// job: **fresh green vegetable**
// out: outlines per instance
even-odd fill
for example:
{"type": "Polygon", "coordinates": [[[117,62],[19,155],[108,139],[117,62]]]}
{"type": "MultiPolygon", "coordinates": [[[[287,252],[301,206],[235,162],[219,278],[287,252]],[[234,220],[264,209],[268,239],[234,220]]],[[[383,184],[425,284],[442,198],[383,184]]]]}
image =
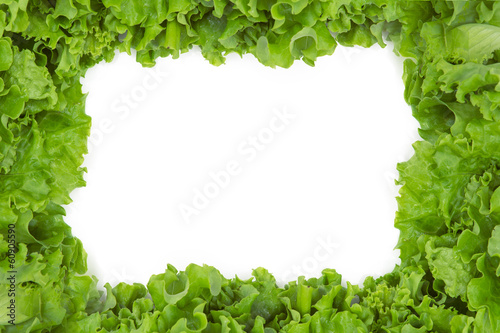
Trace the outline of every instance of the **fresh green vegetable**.
{"type": "Polygon", "coordinates": [[[291,332],[500,332],[500,1],[325,0],[101,0],[0,0],[0,332],[250,332],[254,333],[291,332]],[[163,274],[152,276],[147,286],[121,283],[98,291],[96,278],[86,275],[86,252],[65,221],[62,205],[71,203],[70,192],[84,185],[82,164],[90,129],[90,119],[85,113],[85,99],[79,80],[86,70],[102,60],[111,61],[116,50],[123,52],[137,51],[137,60],[145,66],[154,66],[156,57],[177,57],[197,44],[211,64],[222,65],[225,53],[252,53],[263,65],[289,67],[299,58],[311,66],[319,56],[333,54],[336,45],[384,46],[388,40],[396,53],[406,58],[404,71],[405,97],[420,125],[421,141],[414,143],[415,155],[408,161],[398,165],[400,190],[395,226],[400,230],[401,265],[380,279],[367,278],[363,286],[341,285],[341,276],[331,269],[325,269],[321,277],[306,280],[302,277],[280,289],[266,269],[255,269],[251,280],[225,279],[214,267],[190,265],[181,273],[169,265],[163,274]],[[9,308],[15,299],[15,327],[9,308]]]}

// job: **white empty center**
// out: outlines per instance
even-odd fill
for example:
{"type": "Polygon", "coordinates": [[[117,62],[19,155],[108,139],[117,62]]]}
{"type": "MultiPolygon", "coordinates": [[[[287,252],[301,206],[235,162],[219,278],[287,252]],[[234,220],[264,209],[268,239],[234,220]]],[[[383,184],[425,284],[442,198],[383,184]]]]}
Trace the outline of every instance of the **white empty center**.
{"type": "Polygon", "coordinates": [[[400,254],[393,250],[399,234],[393,225],[396,208],[396,164],[409,158],[413,152],[411,145],[417,138],[417,124],[403,98],[402,63],[389,48],[349,49],[339,47],[333,56],[319,59],[314,69],[298,61],[288,70],[266,68],[251,57],[229,56],[226,66],[212,67],[196,49],[177,60],[160,59],[154,69],[144,69],[130,56],[121,53],[111,64],[99,64],[90,70],[82,81],[88,93],[87,112],[93,119],[90,153],[85,159],[87,186],[72,193],[73,203],[67,207],[67,220],[76,236],[82,240],[89,257],[89,273],[98,276],[102,283],[135,282],[147,283],[150,275],[163,272],[168,262],[182,271],[189,263],[214,265],[227,277],[249,278],[252,268],[265,267],[283,284],[300,276],[319,277],[323,268],[335,268],[348,281],[359,284],[366,275],[380,275],[392,270],[400,254]]]}

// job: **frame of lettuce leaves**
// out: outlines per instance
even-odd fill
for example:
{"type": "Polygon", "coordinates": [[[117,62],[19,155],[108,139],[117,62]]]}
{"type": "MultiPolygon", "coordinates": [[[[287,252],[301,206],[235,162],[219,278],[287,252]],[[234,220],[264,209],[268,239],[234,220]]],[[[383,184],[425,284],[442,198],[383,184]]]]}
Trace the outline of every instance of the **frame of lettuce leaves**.
{"type": "Polygon", "coordinates": [[[0,332],[268,332],[500,332],[500,323],[500,82],[500,1],[293,0],[0,0],[0,332]],[[137,60],[145,66],[154,66],[156,57],[177,56],[197,44],[211,64],[221,65],[227,52],[252,53],[263,65],[289,67],[298,58],[312,65],[318,56],[333,54],[336,45],[385,46],[384,39],[392,42],[396,53],[407,58],[404,63],[405,98],[420,124],[422,141],[414,143],[415,156],[398,166],[401,187],[395,223],[400,232],[401,265],[380,279],[367,278],[363,286],[341,286],[341,276],[329,268],[318,278],[300,278],[280,289],[266,269],[256,269],[251,280],[225,279],[214,267],[190,265],[181,273],[171,266],[162,274],[152,276],[147,286],[131,284],[106,285],[106,294],[96,288],[96,277],[86,276],[86,253],[63,219],[65,213],[61,205],[70,203],[70,191],[84,185],[82,164],[90,128],[79,80],[86,70],[102,60],[111,61],[116,51],[137,50],[137,60]],[[16,265],[16,326],[7,324],[9,260],[14,254],[16,265]],[[15,226],[15,252],[9,232],[9,226],[15,226]]]}

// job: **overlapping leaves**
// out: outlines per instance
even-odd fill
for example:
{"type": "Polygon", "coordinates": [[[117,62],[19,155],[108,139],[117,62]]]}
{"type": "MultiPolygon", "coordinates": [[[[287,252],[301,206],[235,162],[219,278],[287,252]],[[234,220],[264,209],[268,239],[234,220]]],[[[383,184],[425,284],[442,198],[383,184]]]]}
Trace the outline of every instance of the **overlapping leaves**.
{"type": "Polygon", "coordinates": [[[486,1],[308,0],[145,0],[72,0],[57,1],[0,0],[0,281],[0,308],[7,303],[7,225],[15,224],[17,240],[16,264],[18,301],[16,326],[7,325],[8,318],[0,314],[0,332],[244,332],[268,333],[281,331],[302,332],[495,332],[500,330],[500,85],[500,2],[486,1]],[[256,269],[252,280],[226,279],[213,267],[191,265],[181,272],[170,266],[161,274],[152,276],[147,286],[123,283],[98,291],[96,279],[85,275],[87,258],[80,241],[72,235],[70,227],[63,221],[64,211],[61,205],[70,203],[70,191],[84,184],[81,166],[90,128],[79,81],[87,69],[102,60],[111,61],[115,51],[137,52],[137,60],[145,66],[153,66],[157,57],[177,56],[197,45],[212,65],[224,64],[226,53],[252,53],[263,65],[289,67],[298,58],[313,66],[317,57],[332,54],[337,44],[370,46],[376,43],[384,47],[387,39],[405,59],[405,97],[421,127],[422,141],[414,144],[415,156],[398,166],[401,188],[395,225],[401,232],[397,246],[401,251],[402,265],[380,279],[367,278],[363,286],[341,285],[341,276],[328,268],[319,279],[299,279],[281,288],[265,269],[256,269]]]}

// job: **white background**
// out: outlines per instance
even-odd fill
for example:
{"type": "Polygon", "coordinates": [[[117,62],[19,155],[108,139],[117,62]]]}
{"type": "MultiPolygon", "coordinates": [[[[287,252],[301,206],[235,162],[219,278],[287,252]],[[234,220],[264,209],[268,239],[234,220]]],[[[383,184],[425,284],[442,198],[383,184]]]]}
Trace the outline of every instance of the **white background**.
{"type": "Polygon", "coordinates": [[[202,58],[199,50],[193,50],[176,60],[160,59],[155,69],[144,69],[130,56],[120,53],[111,64],[102,63],[91,69],[82,80],[87,97],[87,111],[93,118],[90,152],[85,159],[87,187],[75,190],[72,195],[74,202],[67,207],[67,221],[88,252],[89,273],[98,276],[100,283],[139,282],[146,284],[151,274],[161,274],[169,262],[182,271],[189,263],[214,265],[227,277],[250,278],[252,269],[261,266],[273,273],[281,285],[300,276],[319,277],[323,268],[334,268],[352,283],[360,283],[368,275],[378,276],[391,271],[398,260],[398,252],[393,250],[399,233],[392,225],[396,208],[396,164],[409,158],[414,153],[411,145],[417,138],[417,124],[403,98],[402,60],[393,54],[390,46],[385,49],[375,46],[369,49],[339,47],[333,56],[320,58],[314,68],[297,61],[290,69],[271,69],[260,64],[251,56],[229,56],[226,65],[215,67],[202,58]],[[215,185],[210,175],[226,169],[228,163],[238,163],[240,174],[224,177],[227,184],[215,185]],[[193,199],[206,205],[187,219],[180,213],[180,207],[193,207],[193,199]],[[205,191],[207,186],[213,198],[204,200],[194,193],[205,191]],[[291,115],[287,123],[274,119],[277,113],[291,115]]]}

